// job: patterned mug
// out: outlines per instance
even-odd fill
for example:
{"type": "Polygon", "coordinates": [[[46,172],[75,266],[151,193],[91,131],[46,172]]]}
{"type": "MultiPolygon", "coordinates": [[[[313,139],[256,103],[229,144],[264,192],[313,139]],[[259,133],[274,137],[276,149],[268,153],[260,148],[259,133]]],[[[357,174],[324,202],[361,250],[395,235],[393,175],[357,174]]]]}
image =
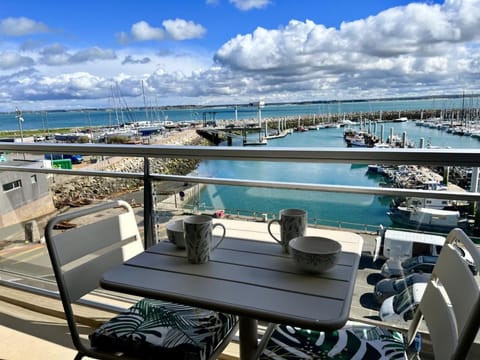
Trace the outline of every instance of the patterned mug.
{"type": "Polygon", "coordinates": [[[281,244],[284,253],[289,253],[288,245],[290,240],[297,237],[301,236],[305,236],[306,232],[307,222],[307,212],[303,210],[299,209],[282,209],[280,213],[279,219],[274,219],[269,221],[268,226],[268,231],[274,240],[281,244]],[[280,226],[280,239],[273,235],[271,231],[271,225],[277,222],[280,226]]]}
{"type": "Polygon", "coordinates": [[[210,258],[210,252],[220,245],[225,236],[226,230],[222,223],[213,224],[211,217],[203,215],[195,215],[193,216],[189,216],[183,219],[185,242],[188,261],[193,264],[198,264],[207,263],[210,258]],[[213,243],[213,237],[212,233],[214,228],[219,227],[223,228],[223,233],[215,245],[213,243]]]}

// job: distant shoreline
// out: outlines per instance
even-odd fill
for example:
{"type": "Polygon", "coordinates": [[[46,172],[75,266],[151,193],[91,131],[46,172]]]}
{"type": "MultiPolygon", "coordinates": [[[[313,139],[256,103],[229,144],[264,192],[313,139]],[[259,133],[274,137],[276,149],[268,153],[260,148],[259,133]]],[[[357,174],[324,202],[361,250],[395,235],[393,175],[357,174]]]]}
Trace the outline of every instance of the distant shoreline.
{"type": "MultiPolygon", "coordinates": [[[[480,93],[478,94],[455,94],[433,95],[402,97],[381,98],[333,100],[311,100],[288,102],[268,102],[266,106],[278,106],[320,104],[334,104],[351,103],[400,101],[427,100],[456,99],[463,98],[468,99],[480,97],[480,93]]],[[[189,104],[177,105],[154,106],[147,109],[151,110],[173,110],[177,109],[181,110],[186,109],[205,109],[231,107],[252,107],[256,106],[255,103],[228,103],[224,104],[200,105],[189,104]]],[[[115,111],[115,108],[105,107],[93,107],[91,108],[59,109],[45,110],[24,110],[23,113],[32,113],[47,112],[51,113],[60,112],[99,111],[115,111]]],[[[146,107],[129,107],[130,110],[137,111],[145,111],[146,107]]],[[[0,112],[0,114],[15,114],[15,110],[8,112],[0,112]]]]}
{"type": "MultiPolygon", "coordinates": [[[[272,118],[263,118],[270,124],[275,125],[279,119],[287,119],[288,121],[299,122],[297,121],[304,122],[304,125],[311,125],[314,121],[327,123],[328,122],[339,122],[345,117],[358,123],[359,118],[365,120],[370,118],[370,113],[354,112],[350,113],[344,113],[322,114],[318,115],[315,120],[315,115],[308,114],[296,116],[292,115],[288,116],[280,116],[272,118]]],[[[406,117],[410,120],[419,120],[423,114],[423,120],[438,116],[441,109],[418,110],[410,109],[401,112],[403,117],[406,117]]],[[[81,126],[54,128],[49,128],[48,132],[52,134],[63,134],[72,132],[75,129],[80,132],[90,129],[92,130],[105,128],[105,126],[97,125],[93,126],[81,126]]],[[[399,111],[383,111],[381,120],[385,122],[393,121],[399,117],[399,111]]],[[[46,135],[46,129],[23,129],[23,137],[41,135],[46,135]]],[[[6,130],[0,131],[0,137],[19,137],[20,133],[18,129],[13,130],[6,130]]],[[[226,122],[228,123],[231,120],[216,120],[220,124],[226,122]]],[[[369,119],[373,122],[377,122],[381,119],[369,119]]]]}

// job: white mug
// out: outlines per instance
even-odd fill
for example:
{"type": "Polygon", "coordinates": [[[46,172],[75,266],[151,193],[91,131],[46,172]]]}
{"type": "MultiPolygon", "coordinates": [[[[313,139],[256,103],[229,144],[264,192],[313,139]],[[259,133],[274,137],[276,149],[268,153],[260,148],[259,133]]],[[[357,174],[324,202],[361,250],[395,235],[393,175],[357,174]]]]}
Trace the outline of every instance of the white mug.
{"type": "Polygon", "coordinates": [[[225,237],[226,230],[222,223],[213,224],[211,217],[203,215],[195,215],[193,216],[189,216],[183,219],[185,243],[186,247],[188,261],[193,264],[200,264],[208,262],[210,258],[210,252],[217,247],[225,237]],[[221,227],[223,228],[223,233],[215,245],[213,243],[213,237],[212,233],[214,228],[221,227]]]}
{"type": "Polygon", "coordinates": [[[288,253],[289,251],[288,245],[290,240],[297,237],[306,235],[307,219],[307,212],[303,210],[299,209],[282,209],[280,213],[279,219],[274,219],[269,221],[268,226],[268,231],[274,240],[281,244],[284,253],[288,253]],[[273,235],[271,231],[271,225],[277,223],[280,225],[280,239],[273,235]]]}

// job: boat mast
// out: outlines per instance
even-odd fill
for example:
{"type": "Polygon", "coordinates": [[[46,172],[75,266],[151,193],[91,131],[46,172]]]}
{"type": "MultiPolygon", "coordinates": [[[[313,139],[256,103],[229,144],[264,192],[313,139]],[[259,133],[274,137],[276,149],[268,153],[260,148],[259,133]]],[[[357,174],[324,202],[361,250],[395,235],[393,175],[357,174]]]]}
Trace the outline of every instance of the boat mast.
{"type": "Polygon", "coordinates": [[[146,101],[144,87],[144,82],[142,78],[141,82],[142,88],[142,93],[144,105],[145,114],[145,118],[148,119],[148,113],[146,101]]]}

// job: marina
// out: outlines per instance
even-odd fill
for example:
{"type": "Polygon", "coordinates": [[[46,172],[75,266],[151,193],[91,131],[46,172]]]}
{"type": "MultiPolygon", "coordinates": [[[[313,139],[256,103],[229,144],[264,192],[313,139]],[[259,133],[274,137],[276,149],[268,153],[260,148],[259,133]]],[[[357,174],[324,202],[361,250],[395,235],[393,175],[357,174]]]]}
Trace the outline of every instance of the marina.
{"type": "MultiPolygon", "coordinates": [[[[165,131],[180,131],[184,128],[194,128],[214,134],[230,131],[232,135],[225,140],[218,137],[217,146],[232,146],[293,147],[346,147],[345,134],[348,129],[358,132],[363,132],[388,144],[387,140],[400,139],[399,148],[407,144],[417,147],[462,148],[479,148],[480,139],[465,134],[461,136],[440,127],[420,126],[415,119],[405,120],[403,115],[414,106],[426,106],[425,101],[395,101],[371,102],[369,108],[380,108],[378,116],[388,112],[392,105],[405,107],[406,110],[391,111],[392,120],[368,120],[364,114],[361,121],[353,118],[367,103],[361,102],[350,105],[356,105],[355,111],[347,115],[337,112],[337,123],[332,123],[334,117],[327,113],[316,115],[308,112],[321,111],[322,105],[267,105],[262,108],[262,116],[255,107],[236,114],[226,109],[211,116],[216,122],[204,115],[204,122],[198,120],[201,114],[197,111],[194,117],[191,109],[175,109],[163,113],[165,131]],[[250,132],[240,132],[248,126],[250,132]]],[[[286,192],[253,188],[240,188],[209,185],[200,188],[197,195],[187,204],[194,209],[213,212],[220,209],[230,214],[259,217],[266,213],[269,218],[275,217],[279,209],[290,207],[307,209],[310,222],[321,225],[362,229],[393,225],[389,215],[392,198],[370,195],[350,195],[332,192],[315,194],[302,190],[286,192]],[[342,220],[344,212],[349,212],[348,223],[342,220]]],[[[307,164],[255,162],[241,162],[233,163],[210,160],[203,160],[194,171],[194,175],[227,178],[255,178],[259,180],[277,179],[281,181],[339,185],[366,186],[374,187],[384,185],[409,188],[417,188],[420,184],[430,181],[442,182],[444,174],[433,168],[416,175],[414,169],[384,168],[379,164],[307,164]]],[[[85,129],[76,112],[59,112],[44,114],[25,113],[23,127],[41,129],[45,127],[47,119],[56,118],[56,124],[63,127],[68,125],[77,130],[85,129]]],[[[468,170],[451,168],[450,175],[461,184],[464,191],[470,188],[468,170]]],[[[108,111],[95,111],[88,116],[92,125],[105,121],[108,111]]],[[[147,128],[154,122],[142,121],[132,128],[147,128]]],[[[112,137],[128,130],[124,127],[112,132],[112,137]]],[[[147,139],[162,133],[139,137],[147,139]]],[[[433,118],[423,122],[434,122],[433,118]]]]}
{"type": "MultiPolygon", "coordinates": [[[[388,197],[361,195],[348,195],[337,193],[311,193],[307,191],[296,191],[294,195],[290,193],[284,193],[280,190],[273,191],[257,188],[228,188],[217,185],[209,185],[201,190],[196,206],[204,210],[224,209],[228,213],[252,216],[267,213],[269,217],[275,217],[278,209],[290,207],[307,209],[310,222],[330,226],[362,229],[366,227],[373,229],[379,225],[392,226],[392,222],[388,215],[392,199],[388,197]],[[350,224],[345,223],[343,214],[348,211],[350,224]]],[[[240,164],[232,164],[219,161],[208,160],[201,162],[195,173],[199,175],[208,176],[249,178],[254,177],[260,180],[278,179],[285,181],[324,184],[336,184],[362,186],[377,186],[389,183],[389,186],[412,188],[420,188],[430,181],[441,183],[445,175],[436,169],[400,168],[376,168],[377,172],[368,171],[367,165],[362,166],[342,164],[298,164],[256,163],[244,162],[240,164]]],[[[459,148],[478,148],[480,143],[476,138],[463,136],[460,142],[460,137],[446,132],[426,127],[417,127],[414,121],[383,123],[393,134],[406,134],[409,141],[419,145],[421,141],[442,147],[459,148]]],[[[269,141],[266,147],[346,147],[343,137],[344,128],[324,128],[317,131],[294,132],[285,138],[269,141]]],[[[455,191],[466,191],[470,187],[470,182],[463,183],[463,190],[452,182],[448,185],[455,191]]],[[[450,169],[451,176],[458,172],[455,178],[460,180],[461,169],[450,169]]]]}

